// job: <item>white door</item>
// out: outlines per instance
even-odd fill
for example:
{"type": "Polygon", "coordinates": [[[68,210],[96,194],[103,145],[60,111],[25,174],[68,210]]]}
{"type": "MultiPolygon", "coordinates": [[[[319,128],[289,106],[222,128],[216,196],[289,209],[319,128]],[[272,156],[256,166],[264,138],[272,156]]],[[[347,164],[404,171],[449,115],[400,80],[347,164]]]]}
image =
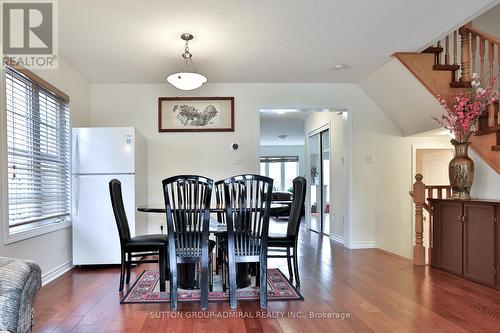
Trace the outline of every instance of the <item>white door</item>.
{"type": "Polygon", "coordinates": [[[73,128],[73,174],[121,174],[134,173],[134,139],[134,128],[106,128],[73,128]]]}
{"type": "Polygon", "coordinates": [[[445,185],[449,184],[448,168],[449,162],[453,157],[454,153],[452,149],[419,149],[417,152],[417,163],[421,162],[421,169],[416,172],[423,174],[423,182],[428,185],[445,185]]]}
{"type": "Polygon", "coordinates": [[[133,237],[135,232],[134,227],[135,206],[134,189],[134,175],[84,175],[82,176],[74,176],[73,215],[73,265],[98,264],[120,264],[120,245],[118,233],[110,199],[109,188],[109,181],[114,177],[122,182],[122,190],[125,210],[133,237]]]}

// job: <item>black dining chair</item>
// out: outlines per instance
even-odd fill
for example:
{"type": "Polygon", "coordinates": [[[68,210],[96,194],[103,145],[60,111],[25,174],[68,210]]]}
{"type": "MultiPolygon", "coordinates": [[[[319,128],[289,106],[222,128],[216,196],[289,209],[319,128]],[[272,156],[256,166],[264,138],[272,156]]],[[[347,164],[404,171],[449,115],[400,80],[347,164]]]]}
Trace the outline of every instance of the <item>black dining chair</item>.
{"type": "Polygon", "coordinates": [[[302,213],[305,204],[306,188],[306,178],[298,176],[293,181],[293,196],[288,223],[286,235],[283,235],[270,233],[268,239],[268,258],[286,258],[287,260],[290,281],[293,281],[293,270],[295,271],[296,286],[300,286],[299,269],[298,265],[297,244],[302,213]],[[292,258],[294,269],[292,270],[291,262],[292,258]],[[281,254],[271,254],[277,252],[281,254]]]}
{"type": "Polygon", "coordinates": [[[210,204],[213,184],[212,180],[205,177],[192,175],[181,175],[163,179],[163,187],[165,202],[168,237],[170,280],[170,305],[172,310],[177,310],[177,263],[192,264],[201,263],[201,275],[200,288],[202,309],[208,309],[209,259],[209,254],[215,246],[215,242],[209,240],[210,204]]]}
{"type": "Polygon", "coordinates": [[[112,206],[119,235],[121,251],[121,264],[119,292],[123,291],[125,272],[126,270],[126,283],[129,284],[130,280],[130,272],[132,264],[145,263],[159,263],[160,283],[160,291],[165,291],[166,254],[167,252],[167,236],[162,234],[153,234],[131,237],[129,226],[123,203],[122,190],[120,181],[116,179],[112,179],[109,183],[109,187],[112,206]],[[159,255],[159,260],[149,259],[142,258],[151,255],[159,255]],[[134,258],[141,258],[135,261],[134,258]]]}
{"type": "Polygon", "coordinates": [[[224,180],[224,188],[226,209],[227,235],[225,263],[228,267],[229,279],[230,305],[233,309],[237,307],[236,288],[236,264],[241,263],[260,263],[260,268],[258,285],[260,286],[260,304],[262,308],[267,308],[267,243],[271,197],[273,186],[273,179],[257,175],[240,175],[224,180]]]}

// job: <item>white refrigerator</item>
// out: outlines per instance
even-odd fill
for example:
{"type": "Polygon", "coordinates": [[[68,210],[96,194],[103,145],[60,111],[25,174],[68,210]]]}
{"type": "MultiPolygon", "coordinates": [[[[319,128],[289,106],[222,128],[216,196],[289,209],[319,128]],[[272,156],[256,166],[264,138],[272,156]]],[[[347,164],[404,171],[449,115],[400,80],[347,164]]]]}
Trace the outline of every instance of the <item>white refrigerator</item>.
{"type": "Polygon", "coordinates": [[[73,265],[120,264],[120,245],[118,232],[110,200],[109,187],[109,181],[115,178],[121,181],[124,204],[130,228],[131,236],[145,234],[147,229],[146,214],[135,211],[137,206],[146,205],[147,199],[146,180],[147,182],[146,167],[147,150],[145,138],[132,127],[100,127],[96,128],[73,128],[72,149],[72,222],[73,265]]]}

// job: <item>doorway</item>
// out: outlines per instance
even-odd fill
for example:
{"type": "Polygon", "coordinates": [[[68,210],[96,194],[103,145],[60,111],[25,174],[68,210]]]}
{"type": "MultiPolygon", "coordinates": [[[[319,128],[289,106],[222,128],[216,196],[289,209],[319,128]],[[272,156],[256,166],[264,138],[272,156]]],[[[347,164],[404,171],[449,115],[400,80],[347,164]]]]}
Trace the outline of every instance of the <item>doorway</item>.
{"type": "Polygon", "coordinates": [[[427,185],[449,185],[448,170],[448,165],[454,154],[453,149],[436,149],[416,148],[416,160],[415,174],[419,173],[423,175],[423,182],[427,185]]]}
{"type": "Polygon", "coordinates": [[[311,223],[310,224],[310,230],[323,234],[330,235],[330,143],[330,132],[328,128],[312,133],[309,137],[308,143],[309,145],[308,149],[311,166],[310,202],[310,207],[309,207],[311,223]]]}
{"type": "MultiPolygon", "coordinates": [[[[413,175],[413,182],[414,180],[414,176],[419,173],[423,176],[422,182],[426,185],[449,185],[448,168],[449,161],[453,158],[454,152],[453,148],[414,147],[413,152],[414,156],[413,175]]],[[[430,251],[430,217],[428,212],[425,209],[423,213],[424,219],[423,242],[427,252],[430,251]]],[[[414,224],[414,218],[415,214],[414,209],[414,205],[412,205],[412,223],[414,224]]],[[[414,239],[414,225],[412,227],[412,244],[414,239]]],[[[428,252],[425,257],[428,264],[428,252]]]]}
{"type": "MultiPolygon", "coordinates": [[[[304,229],[313,230],[323,237],[329,237],[335,241],[350,247],[350,232],[349,225],[350,215],[349,194],[351,185],[349,168],[350,162],[352,121],[347,108],[343,109],[260,109],[260,127],[258,139],[260,146],[259,163],[257,167],[262,175],[267,175],[275,179],[275,185],[274,192],[292,192],[291,186],[292,176],[297,174],[307,178],[307,191],[304,210],[304,229]],[[298,174],[296,166],[286,162],[298,159],[298,174]]],[[[270,228],[276,233],[286,233],[286,215],[271,219],[270,228]]],[[[275,193],[276,196],[288,193],[275,193]]]]}

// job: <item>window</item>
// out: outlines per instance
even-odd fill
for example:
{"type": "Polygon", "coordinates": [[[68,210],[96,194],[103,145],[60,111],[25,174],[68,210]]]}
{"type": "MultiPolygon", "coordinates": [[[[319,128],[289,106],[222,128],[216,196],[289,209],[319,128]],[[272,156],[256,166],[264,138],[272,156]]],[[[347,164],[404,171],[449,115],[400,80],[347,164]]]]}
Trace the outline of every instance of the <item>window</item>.
{"type": "Polygon", "coordinates": [[[260,169],[261,175],[264,175],[268,177],[273,178],[274,182],[273,183],[275,191],[291,191],[293,187],[293,179],[297,177],[299,173],[299,158],[296,156],[289,157],[261,157],[260,162],[260,169]]]}
{"type": "Polygon", "coordinates": [[[8,200],[8,213],[9,233],[15,233],[44,225],[70,220],[70,135],[68,98],[55,93],[49,89],[50,85],[30,72],[25,70],[18,71],[7,67],[5,77],[6,125],[7,142],[8,200]]]}

